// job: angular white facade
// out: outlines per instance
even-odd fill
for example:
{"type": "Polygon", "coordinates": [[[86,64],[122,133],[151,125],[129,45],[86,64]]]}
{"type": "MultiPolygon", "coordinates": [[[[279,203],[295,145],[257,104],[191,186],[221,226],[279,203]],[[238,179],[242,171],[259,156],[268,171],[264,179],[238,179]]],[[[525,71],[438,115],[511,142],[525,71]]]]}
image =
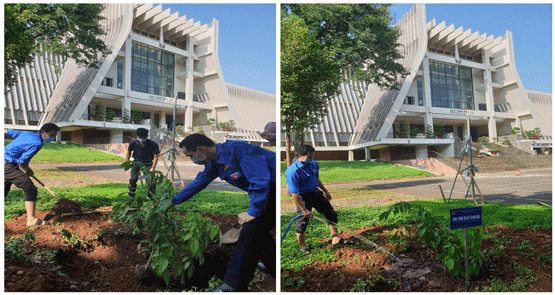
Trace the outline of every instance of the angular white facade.
{"type": "Polygon", "coordinates": [[[515,126],[527,131],[539,127],[543,136],[551,136],[551,94],[527,91],[523,86],[516,69],[512,35],[508,30],[504,36],[487,35],[469,28],[458,27],[434,20],[426,22],[425,5],[417,4],[396,25],[401,31],[400,40],[404,57],[399,61],[406,69],[406,75],[398,81],[398,90],[385,90],[373,85],[361,85],[357,88],[350,87],[354,82],[341,85],[342,94],[329,101],[329,113],[318,127],[306,132],[305,142],[314,146],[321,156],[328,159],[366,159],[379,157],[386,160],[428,157],[428,150],[454,157],[454,143],[471,137],[475,141],[484,135],[491,141],[500,134],[508,135],[515,126]],[[425,136],[426,126],[429,130],[442,124],[447,132],[443,138],[431,138],[425,136]],[[409,138],[401,138],[399,130],[402,121],[417,134],[409,138]],[[363,89],[364,94],[360,99],[355,89],[363,89]]]}
{"type": "Polygon", "coordinates": [[[226,83],[221,70],[218,55],[218,21],[214,19],[211,24],[202,24],[168,9],[162,11],[162,7],[151,4],[106,4],[102,25],[106,33],[102,38],[112,52],[100,60],[98,69],[77,66],[73,60],[62,60],[48,55],[36,57],[33,64],[20,70],[18,82],[5,97],[5,128],[36,130],[43,124],[49,122],[58,124],[67,140],[71,130],[71,141],[93,143],[91,137],[108,137],[110,143],[120,143],[139,127],[149,128],[167,128],[173,119],[173,111],[176,104],[176,125],[181,125],[185,130],[204,125],[212,118],[218,123],[234,121],[237,131],[234,137],[242,140],[265,142],[255,131],[263,131],[266,123],[276,120],[276,96],[226,83]],[[92,118],[97,104],[115,113],[115,121],[96,121],[92,118]],[[126,111],[130,115],[138,109],[143,115],[143,120],[139,124],[123,123],[120,120],[126,111]],[[46,61],[47,57],[55,59],[59,71],[50,63],[46,61]]]}

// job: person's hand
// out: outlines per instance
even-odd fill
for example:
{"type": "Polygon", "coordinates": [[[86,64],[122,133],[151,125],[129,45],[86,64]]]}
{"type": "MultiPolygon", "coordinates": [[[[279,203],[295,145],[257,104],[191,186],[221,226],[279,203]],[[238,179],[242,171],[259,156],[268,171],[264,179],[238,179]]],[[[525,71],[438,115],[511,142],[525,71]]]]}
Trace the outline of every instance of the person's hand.
{"type": "Polygon", "coordinates": [[[238,215],[238,222],[240,225],[244,225],[243,224],[251,221],[255,219],[256,218],[248,214],[248,212],[244,212],[238,215]]]}
{"type": "Polygon", "coordinates": [[[328,201],[331,201],[332,197],[330,193],[328,192],[324,192],[324,195],[328,201]]]}
{"type": "Polygon", "coordinates": [[[305,208],[303,209],[302,210],[302,214],[305,216],[303,217],[310,218],[312,217],[312,215],[311,211],[310,211],[305,208]]]}
{"type": "Polygon", "coordinates": [[[151,172],[155,171],[155,168],[153,167],[151,167],[149,171],[151,172]]]}

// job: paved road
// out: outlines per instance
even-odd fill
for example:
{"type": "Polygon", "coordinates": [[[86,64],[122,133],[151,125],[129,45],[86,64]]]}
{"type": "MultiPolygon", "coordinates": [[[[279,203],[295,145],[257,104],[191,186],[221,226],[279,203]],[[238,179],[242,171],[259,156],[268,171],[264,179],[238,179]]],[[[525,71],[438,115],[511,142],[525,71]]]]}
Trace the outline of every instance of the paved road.
{"type": "MultiPolygon", "coordinates": [[[[476,174],[476,182],[487,202],[495,202],[509,204],[535,204],[539,202],[552,205],[552,169],[538,169],[534,170],[524,170],[517,176],[515,172],[509,172],[485,174],[476,174]]],[[[455,178],[454,176],[441,176],[443,177],[424,178],[413,180],[402,180],[376,181],[363,183],[333,184],[326,185],[327,188],[334,189],[348,187],[366,187],[379,190],[383,190],[423,197],[440,199],[442,198],[439,186],[440,184],[447,199],[448,198],[455,178]]],[[[458,176],[451,199],[464,199],[467,189],[462,179],[458,176]]],[[[479,197],[478,189],[476,190],[477,198],[479,197]]],[[[467,198],[472,199],[470,194],[467,198]]]]}

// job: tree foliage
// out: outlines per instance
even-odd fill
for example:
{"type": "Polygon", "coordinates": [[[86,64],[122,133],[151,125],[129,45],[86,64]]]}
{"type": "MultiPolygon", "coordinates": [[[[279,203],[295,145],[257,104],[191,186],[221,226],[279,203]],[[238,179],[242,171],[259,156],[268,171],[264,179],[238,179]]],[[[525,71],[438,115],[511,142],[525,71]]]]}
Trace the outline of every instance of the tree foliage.
{"type": "Polygon", "coordinates": [[[326,106],[328,99],[337,94],[341,76],[333,57],[333,53],[326,48],[321,46],[302,19],[295,15],[282,15],[281,24],[281,120],[286,133],[286,148],[289,159],[289,148],[290,142],[289,137],[291,133],[302,135],[305,129],[315,126],[327,112],[326,106]]]}
{"type": "Polygon", "coordinates": [[[297,15],[303,19],[311,32],[315,34],[322,47],[326,47],[331,51],[339,69],[351,79],[364,81],[376,84],[381,87],[394,88],[397,80],[406,70],[397,61],[402,57],[400,44],[397,40],[400,35],[398,28],[391,26],[392,20],[390,13],[390,4],[286,4],[281,6],[284,12],[297,15]]]}
{"type": "Polygon", "coordinates": [[[104,8],[104,4],[44,4],[34,3],[18,4],[5,4],[5,86],[7,90],[17,82],[18,69],[32,63],[34,56],[47,51],[65,58],[72,58],[81,66],[97,67],[97,62],[99,57],[108,53],[106,45],[99,37],[105,34],[99,22],[105,18],[100,15],[104,8]]]}

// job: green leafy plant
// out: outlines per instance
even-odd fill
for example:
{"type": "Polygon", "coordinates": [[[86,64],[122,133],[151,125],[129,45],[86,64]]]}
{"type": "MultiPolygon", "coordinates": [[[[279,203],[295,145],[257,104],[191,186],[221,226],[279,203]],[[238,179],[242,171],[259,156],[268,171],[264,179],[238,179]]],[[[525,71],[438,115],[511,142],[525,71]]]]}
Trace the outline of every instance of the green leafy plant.
{"type": "Polygon", "coordinates": [[[124,108],[122,111],[122,119],[124,123],[129,123],[130,121],[130,113],[128,109],[124,108]]]}
{"type": "Polygon", "coordinates": [[[139,109],[134,109],[136,110],[132,110],[131,115],[131,121],[136,122],[138,122],[142,120],[143,118],[143,112],[139,109]]]}
{"type": "MultiPolygon", "coordinates": [[[[401,202],[393,205],[379,216],[379,220],[386,220],[390,214],[397,215],[397,214],[410,216],[405,224],[405,228],[410,234],[410,223],[416,223],[417,227],[417,235],[426,246],[434,248],[438,253],[438,259],[445,265],[447,269],[454,277],[458,277],[464,274],[464,251],[465,235],[464,230],[453,230],[439,225],[440,223],[425,209],[421,206],[415,205],[405,202],[401,202]]],[[[478,227],[468,229],[469,267],[469,274],[474,275],[479,274],[479,270],[485,259],[485,254],[481,251],[482,235],[486,228],[478,227]]]]}
{"type": "Polygon", "coordinates": [[[32,261],[28,258],[22,254],[28,250],[23,244],[27,241],[35,241],[36,239],[35,235],[29,232],[25,232],[22,237],[16,238],[11,237],[5,245],[4,250],[5,256],[14,258],[22,262],[26,262],[28,263],[32,261]]]}
{"type": "Polygon", "coordinates": [[[515,127],[511,130],[511,134],[516,135],[514,134],[519,134],[520,136],[521,132],[521,129],[519,127],[515,127]]]}
{"type": "Polygon", "coordinates": [[[537,128],[534,128],[534,133],[535,137],[539,137],[543,136],[541,134],[541,129],[539,127],[535,127],[537,128]]]}
{"type": "Polygon", "coordinates": [[[408,125],[405,121],[401,121],[399,124],[399,137],[401,138],[406,138],[410,131],[408,125]]]}
{"type": "Polygon", "coordinates": [[[97,103],[94,108],[94,113],[93,111],[92,115],[95,120],[103,120],[105,116],[105,108],[102,104],[98,103],[97,103]]]}
{"type": "MultiPolygon", "coordinates": [[[[157,186],[157,194],[148,196],[148,189],[137,191],[134,201],[134,206],[137,210],[129,215],[127,205],[120,206],[114,209],[113,216],[114,220],[122,222],[132,230],[133,234],[146,234],[146,239],[140,242],[148,245],[150,253],[149,262],[157,275],[162,277],[167,285],[172,275],[180,278],[183,283],[192,276],[195,263],[203,264],[203,254],[211,241],[221,243],[221,233],[218,227],[214,225],[210,219],[202,217],[198,212],[188,212],[185,216],[170,214],[176,209],[170,208],[172,198],[176,193],[173,183],[159,171],[151,171],[145,166],[139,163],[143,175],[139,179],[144,186],[142,180],[148,177],[152,177],[152,184],[157,186]]],[[[133,166],[133,162],[129,161],[120,165],[127,170],[133,166]]]]}
{"type": "Polygon", "coordinates": [[[511,146],[511,143],[509,139],[507,138],[509,137],[504,137],[502,144],[504,145],[511,146]]]}
{"type": "Polygon", "coordinates": [[[212,126],[216,124],[216,119],[212,118],[210,118],[208,119],[206,124],[209,126],[212,126]]]}
{"type": "Polygon", "coordinates": [[[116,116],[116,114],[114,110],[112,109],[108,109],[108,111],[106,113],[106,120],[108,121],[112,121],[116,116]]]}
{"type": "Polygon", "coordinates": [[[434,126],[434,133],[436,137],[441,138],[442,138],[445,133],[445,126],[442,124],[438,124],[434,126]]]}
{"type": "Polygon", "coordinates": [[[489,281],[492,284],[489,286],[482,286],[482,292],[507,292],[509,291],[507,285],[501,280],[497,278],[495,278],[489,281]]]}
{"type": "Polygon", "coordinates": [[[432,126],[428,124],[426,124],[425,131],[426,137],[429,138],[433,138],[434,134],[434,132],[432,126]]]}
{"type": "Polygon", "coordinates": [[[488,141],[486,136],[482,136],[481,138],[480,136],[480,142],[483,143],[487,143],[487,141],[488,141]]]}
{"type": "Polygon", "coordinates": [[[412,137],[416,137],[418,135],[419,131],[418,127],[414,126],[413,125],[410,129],[410,136],[412,137]]]}

